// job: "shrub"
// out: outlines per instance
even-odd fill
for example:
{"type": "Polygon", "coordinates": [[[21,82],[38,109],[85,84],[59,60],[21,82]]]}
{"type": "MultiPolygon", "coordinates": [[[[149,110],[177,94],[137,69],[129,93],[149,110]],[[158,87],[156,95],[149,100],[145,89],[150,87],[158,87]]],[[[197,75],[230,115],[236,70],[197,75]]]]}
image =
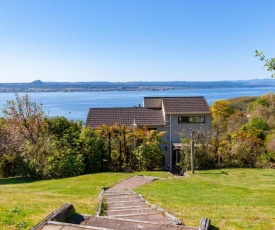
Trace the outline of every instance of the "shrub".
{"type": "Polygon", "coordinates": [[[47,178],[62,178],[66,177],[75,176],[82,174],[84,170],[84,167],[83,158],[81,154],[73,154],[75,153],[69,150],[67,152],[61,151],[60,152],[56,151],[54,155],[50,156],[48,159],[47,165],[44,172],[44,177],[47,178]]]}

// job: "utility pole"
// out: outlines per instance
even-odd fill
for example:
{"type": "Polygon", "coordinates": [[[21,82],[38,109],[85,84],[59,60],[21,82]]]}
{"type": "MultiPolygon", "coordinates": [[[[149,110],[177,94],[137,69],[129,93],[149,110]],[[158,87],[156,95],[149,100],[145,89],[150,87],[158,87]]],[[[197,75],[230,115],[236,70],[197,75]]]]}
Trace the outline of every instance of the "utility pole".
{"type": "Polygon", "coordinates": [[[194,169],[194,141],[192,137],[191,139],[191,166],[192,174],[194,175],[195,174],[194,169]]]}
{"type": "MultiPolygon", "coordinates": [[[[136,148],[136,144],[135,131],[134,134],[134,151],[136,148]]],[[[133,129],[136,129],[137,127],[137,125],[135,120],[134,118],[133,129]]]]}

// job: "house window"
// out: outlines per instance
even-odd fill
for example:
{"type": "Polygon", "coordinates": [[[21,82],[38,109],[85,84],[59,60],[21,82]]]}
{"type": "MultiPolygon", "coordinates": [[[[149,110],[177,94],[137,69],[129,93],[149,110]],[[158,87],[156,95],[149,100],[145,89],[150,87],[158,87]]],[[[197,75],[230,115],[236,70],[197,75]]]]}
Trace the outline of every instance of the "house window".
{"type": "Polygon", "coordinates": [[[184,116],[179,116],[178,119],[178,123],[205,123],[205,116],[188,116],[190,117],[184,116]]]}

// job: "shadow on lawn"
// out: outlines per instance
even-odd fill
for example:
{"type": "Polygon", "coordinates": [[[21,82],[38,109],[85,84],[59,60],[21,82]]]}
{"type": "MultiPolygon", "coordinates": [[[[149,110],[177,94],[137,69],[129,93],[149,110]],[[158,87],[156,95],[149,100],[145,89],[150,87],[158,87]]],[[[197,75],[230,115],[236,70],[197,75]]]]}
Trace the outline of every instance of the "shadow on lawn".
{"type": "Polygon", "coordinates": [[[212,225],[210,225],[209,230],[218,230],[220,229],[212,225]]]}
{"type": "Polygon", "coordinates": [[[23,178],[0,178],[0,185],[15,184],[19,184],[30,183],[35,182],[35,180],[23,178]]]}
{"type": "Polygon", "coordinates": [[[199,174],[206,174],[219,175],[223,174],[228,175],[230,175],[226,172],[222,171],[218,172],[199,172],[199,174]]]}

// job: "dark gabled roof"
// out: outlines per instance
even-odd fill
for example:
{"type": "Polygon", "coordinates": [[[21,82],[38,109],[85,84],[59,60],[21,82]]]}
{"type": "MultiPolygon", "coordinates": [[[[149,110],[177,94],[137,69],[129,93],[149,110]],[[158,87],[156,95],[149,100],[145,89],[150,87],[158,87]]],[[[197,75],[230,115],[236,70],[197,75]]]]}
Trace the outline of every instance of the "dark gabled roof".
{"type": "Polygon", "coordinates": [[[166,114],[181,114],[204,113],[204,114],[211,113],[210,109],[208,104],[203,96],[194,97],[196,96],[192,97],[163,97],[163,106],[166,114]]]}
{"type": "Polygon", "coordinates": [[[141,107],[132,107],[130,108],[90,108],[89,111],[86,122],[86,125],[95,128],[104,124],[111,126],[116,123],[123,124],[127,126],[133,126],[134,120],[138,126],[143,125],[164,125],[162,110],[153,109],[149,109],[141,107]]]}

